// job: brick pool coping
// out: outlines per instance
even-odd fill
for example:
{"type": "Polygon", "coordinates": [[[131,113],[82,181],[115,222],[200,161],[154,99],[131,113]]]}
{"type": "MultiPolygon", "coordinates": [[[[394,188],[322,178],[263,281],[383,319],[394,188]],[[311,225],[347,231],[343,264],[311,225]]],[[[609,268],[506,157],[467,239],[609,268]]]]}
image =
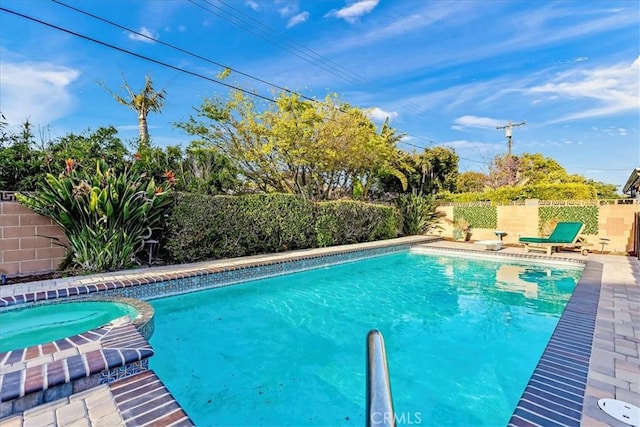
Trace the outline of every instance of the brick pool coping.
{"type": "MultiPolygon", "coordinates": [[[[536,368],[510,421],[510,425],[579,425],[585,413],[590,413],[588,419],[593,421],[593,408],[584,408],[585,395],[596,322],[600,290],[603,276],[602,265],[587,259],[581,260],[516,253],[489,254],[475,250],[438,247],[438,251],[443,250],[447,252],[502,259],[506,256],[512,258],[579,264],[585,265],[585,270],[536,368]]],[[[227,267],[215,266],[199,266],[175,272],[154,272],[148,277],[130,278],[128,274],[123,280],[114,280],[109,282],[114,290],[156,283],[160,281],[197,277],[212,273],[244,272],[295,261],[315,259],[361,251],[362,245],[351,245],[345,248],[332,248],[319,254],[315,252],[292,253],[287,256],[263,257],[251,257],[227,267]]],[[[9,308],[16,304],[32,303],[65,295],[58,289],[30,293],[32,297],[16,295],[4,296],[0,301],[0,307],[9,308]]],[[[110,290],[106,283],[89,283],[85,283],[70,288],[82,289],[75,296],[110,290]]],[[[389,246],[390,242],[385,242],[381,245],[370,246],[364,250],[389,246]]],[[[425,241],[406,241],[402,244],[414,245],[425,241]]],[[[281,274],[292,271],[272,272],[266,274],[281,274]]],[[[449,242],[435,242],[438,246],[449,242]]]]}

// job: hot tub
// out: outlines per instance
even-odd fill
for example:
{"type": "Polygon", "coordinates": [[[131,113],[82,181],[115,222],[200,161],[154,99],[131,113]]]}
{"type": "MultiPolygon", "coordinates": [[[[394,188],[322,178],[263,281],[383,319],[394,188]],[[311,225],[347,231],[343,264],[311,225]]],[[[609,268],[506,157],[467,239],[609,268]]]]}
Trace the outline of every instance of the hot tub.
{"type": "Polygon", "coordinates": [[[138,316],[138,311],[134,306],[124,303],[108,301],[78,301],[66,303],[49,304],[19,309],[4,311],[0,313],[0,352],[4,352],[57,340],[79,334],[105,325],[115,320],[126,316],[130,322],[138,316]]]}

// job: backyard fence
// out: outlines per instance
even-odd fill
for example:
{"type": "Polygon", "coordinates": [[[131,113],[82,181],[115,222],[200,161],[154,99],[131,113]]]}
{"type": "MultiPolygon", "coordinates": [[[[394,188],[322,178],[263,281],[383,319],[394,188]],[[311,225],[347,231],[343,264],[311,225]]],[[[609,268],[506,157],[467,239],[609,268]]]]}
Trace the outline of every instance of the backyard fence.
{"type": "Polygon", "coordinates": [[[463,217],[470,228],[470,240],[496,240],[496,231],[504,232],[503,243],[508,244],[518,244],[519,236],[534,237],[542,235],[558,221],[579,221],[585,224],[584,236],[587,240],[589,249],[598,251],[602,249],[601,243],[606,242],[605,251],[618,254],[637,253],[639,243],[635,241],[638,229],[635,224],[640,208],[640,199],[543,201],[531,199],[501,204],[486,202],[448,203],[440,205],[438,209],[444,214],[440,224],[442,229],[437,232],[443,237],[453,238],[456,234],[456,227],[463,217]]]}

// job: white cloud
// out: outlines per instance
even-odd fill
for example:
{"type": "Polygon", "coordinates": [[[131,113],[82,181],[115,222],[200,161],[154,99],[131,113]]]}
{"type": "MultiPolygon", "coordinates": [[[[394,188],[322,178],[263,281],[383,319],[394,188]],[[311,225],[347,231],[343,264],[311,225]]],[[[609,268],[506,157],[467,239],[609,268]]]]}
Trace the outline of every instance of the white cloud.
{"type": "Polygon", "coordinates": [[[454,122],[459,126],[452,126],[452,129],[459,130],[466,127],[479,128],[495,128],[504,124],[501,120],[485,117],[480,117],[472,115],[467,115],[457,118],[454,122]]]}
{"type": "Polygon", "coordinates": [[[551,123],[587,118],[607,116],[623,112],[640,111],[640,84],[638,78],[640,74],[640,55],[630,64],[618,64],[606,67],[588,69],[580,68],[557,74],[547,83],[527,88],[525,92],[531,94],[548,93],[565,100],[585,99],[591,104],[597,104],[596,107],[584,109],[561,117],[550,122],[551,123]]]}
{"type": "Polygon", "coordinates": [[[305,11],[305,12],[300,13],[290,18],[286,26],[288,28],[290,28],[299,24],[306,22],[309,17],[310,13],[305,11]]]}
{"type": "Polygon", "coordinates": [[[260,9],[260,7],[258,3],[252,0],[249,0],[244,3],[247,5],[247,6],[255,11],[261,10],[260,9]]]}
{"type": "Polygon", "coordinates": [[[185,32],[187,30],[186,26],[182,25],[181,24],[178,28],[178,31],[181,32],[185,32]]]}
{"type": "Polygon", "coordinates": [[[399,113],[395,112],[388,112],[381,109],[377,107],[376,107],[372,109],[371,109],[369,113],[371,119],[378,122],[382,122],[388,118],[391,121],[397,118],[399,113]]]}
{"type": "Polygon", "coordinates": [[[299,6],[295,3],[289,3],[283,7],[278,10],[278,11],[282,17],[285,17],[290,16],[297,13],[299,9],[299,6]]]}
{"type": "Polygon", "coordinates": [[[152,43],[155,42],[149,38],[153,38],[157,39],[159,37],[156,35],[154,35],[152,31],[145,27],[143,27],[137,32],[141,34],[141,35],[133,33],[128,33],[128,38],[135,41],[139,41],[148,43],[152,43]]]}
{"type": "Polygon", "coordinates": [[[19,124],[27,118],[34,124],[46,125],[63,116],[72,109],[74,99],[70,92],[70,85],[81,75],[79,70],[44,62],[0,62],[0,92],[2,96],[0,100],[0,109],[10,124],[19,124]]]}
{"type": "Polygon", "coordinates": [[[347,22],[352,23],[356,22],[359,17],[371,12],[375,8],[379,2],[379,0],[361,0],[356,2],[337,10],[333,10],[327,13],[324,17],[335,17],[341,19],[343,19],[347,22]]]}

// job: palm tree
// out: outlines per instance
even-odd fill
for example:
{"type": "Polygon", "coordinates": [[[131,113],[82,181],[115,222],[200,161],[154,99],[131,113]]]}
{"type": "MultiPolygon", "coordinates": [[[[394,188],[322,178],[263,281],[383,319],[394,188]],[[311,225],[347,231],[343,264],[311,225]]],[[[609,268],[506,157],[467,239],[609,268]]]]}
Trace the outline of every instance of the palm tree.
{"type": "Polygon", "coordinates": [[[125,78],[122,87],[127,93],[127,98],[122,97],[104,86],[106,90],[110,93],[117,102],[134,110],[138,113],[139,143],[141,147],[149,147],[149,135],[147,121],[147,116],[149,112],[155,112],[160,113],[164,103],[166,92],[164,89],[160,91],[154,91],[153,84],[151,77],[146,74],[144,88],[138,93],[134,92],[125,78]]]}

